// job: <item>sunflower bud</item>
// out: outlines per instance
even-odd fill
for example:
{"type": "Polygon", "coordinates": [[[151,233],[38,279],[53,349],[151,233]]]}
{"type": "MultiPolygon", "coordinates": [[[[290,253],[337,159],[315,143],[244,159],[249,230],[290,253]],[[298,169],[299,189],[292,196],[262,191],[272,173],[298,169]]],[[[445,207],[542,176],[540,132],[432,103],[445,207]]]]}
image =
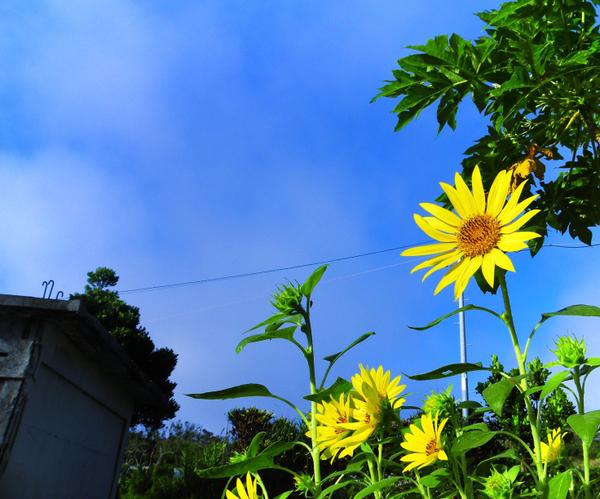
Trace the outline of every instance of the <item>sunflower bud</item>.
{"type": "Polygon", "coordinates": [[[486,496],[493,499],[507,499],[512,497],[513,480],[508,471],[500,472],[497,469],[493,468],[491,473],[488,477],[484,479],[484,489],[483,491],[486,496]]]}
{"type": "Polygon", "coordinates": [[[429,395],[428,395],[424,401],[422,409],[427,414],[434,415],[438,414],[441,418],[449,418],[456,411],[456,405],[454,397],[451,394],[451,386],[445,392],[439,393],[433,392],[429,395]]]}
{"type": "Polygon", "coordinates": [[[300,285],[289,283],[278,288],[278,292],[273,295],[272,305],[280,312],[284,314],[291,314],[299,312],[302,308],[302,299],[303,297],[300,285]]]}
{"type": "Polygon", "coordinates": [[[572,368],[580,365],[586,363],[586,347],[583,337],[580,341],[576,337],[568,336],[560,336],[555,343],[556,348],[553,352],[556,356],[560,364],[567,368],[572,368]]]}

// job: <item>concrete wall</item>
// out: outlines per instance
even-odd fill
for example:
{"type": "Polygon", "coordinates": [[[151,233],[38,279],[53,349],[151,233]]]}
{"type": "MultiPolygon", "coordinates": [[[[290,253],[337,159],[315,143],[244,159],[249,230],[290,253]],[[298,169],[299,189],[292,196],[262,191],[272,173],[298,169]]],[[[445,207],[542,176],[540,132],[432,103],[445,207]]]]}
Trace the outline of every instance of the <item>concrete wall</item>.
{"type": "Polygon", "coordinates": [[[107,499],[115,496],[120,464],[133,403],[125,390],[114,382],[109,373],[103,372],[89,351],[86,355],[68,339],[62,323],[45,320],[39,333],[40,354],[33,377],[27,381],[26,400],[6,468],[0,479],[0,498],[5,499],[107,499]]]}

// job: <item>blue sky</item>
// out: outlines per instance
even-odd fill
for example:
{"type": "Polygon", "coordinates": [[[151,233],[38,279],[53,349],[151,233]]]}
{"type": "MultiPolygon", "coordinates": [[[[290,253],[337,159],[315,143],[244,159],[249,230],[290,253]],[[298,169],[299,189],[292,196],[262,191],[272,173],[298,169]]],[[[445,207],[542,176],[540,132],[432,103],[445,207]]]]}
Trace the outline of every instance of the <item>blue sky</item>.
{"type": "MultiPolygon", "coordinates": [[[[418,202],[435,199],[439,192],[438,181],[450,181],[464,150],[485,131],[483,120],[468,105],[459,113],[459,130],[436,135],[435,113],[427,112],[397,135],[391,101],[369,103],[408,45],[421,43],[435,34],[456,32],[468,38],[480,35],[484,26],[471,14],[498,2],[334,1],[175,1],[168,4],[128,0],[23,2],[14,0],[0,6],[0,112],[0,169],[1,209],[0,282],[3,292],[39,296],[42,281],[51,277],[65,293],[83,289],[86,272],[104,264],[119,272],[120,290],[290,265],[387,248],[424,240],[411,219],[418,202]]],[[[142,320],[159,346],[169,346],[179,354],[176,397],[182,408],[178,416],[217,432],[223,431],[227,409],[246,403],[190,400],[183,395],[249,382],[265,383],[273,391],[298,401],[308,390],[303,364],[291,347],[280,343],[252,345],[237,356],[233,350],[245,330],[269,315],[271,291],[286,278],[303,280],[311,269],[153,292],[122,295],[141,309],[142,320]]],[[[336,352],[366,330],[378,333],[339,363],[334,374],[349,377],[361,362],[407,373],[423,372],[458,359],[457,325],[451,320],[426,333],[411,332],[405,325],[425,323],[454,307],[450,290],[433,298],[434,279],[422,286],[419,277],[407,274],[413,262],[394,252],[333,264],[316,292],[314,315],[318,357],[336,352]]],[[[524,333],[542,313],[574,303],[597,303],[598,249],[563,250],[548,247],[533,260],[525,253],[513,257],[518,272],[510,277],[515,314],[524,333]]],[[[494,352],[512,366],[509,336],[486,317],[468,315],[469,360],[486,362],[494,352]]],[[[561,319],[541,328],[533,351],[548,361],[554,337],[567,331],[588,337],[589,352],[598,356],[597,321],[561,319]]],[[[409,403],[416,404],[432,389],[446,387],[446,383],[408,383],[409,403]]],[[[497,297],[483,297],[472,284],[465,293],[467,302],[500,307],[497,297]]],[[[288,408],[264,399],[246,402],[290,416],[288,408]]],[[[590,393],[590,405],[600,407],[600,395],[590,393]]],[[[572,240],[555,235],[551,241],[570,244],[572,240]]]]}

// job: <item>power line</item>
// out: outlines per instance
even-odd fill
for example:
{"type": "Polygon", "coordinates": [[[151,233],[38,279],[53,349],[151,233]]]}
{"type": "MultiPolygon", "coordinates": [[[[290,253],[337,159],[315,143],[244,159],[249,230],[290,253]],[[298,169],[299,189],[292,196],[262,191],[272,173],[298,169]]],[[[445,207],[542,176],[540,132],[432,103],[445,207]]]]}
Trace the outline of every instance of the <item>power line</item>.
{"type": "MultiPolygon", "coordinates": [[[[346,256],[283,267],[274,268],[244,273],[232,274],[195,280],[142,287],[118,291],[122,294],[151,291],[181,287],[204,284],[215,282],[256,276],[290,270],[294,270],[313,266],[333,263],[355,259],[404,249],[429,242],[429,240],[375,251],[346,256]]],[[[586,245],[573,245],[545,244],[544,247],[571,249],[589,248],[591,247],[600,246],[600,243],[586,245]]]]}

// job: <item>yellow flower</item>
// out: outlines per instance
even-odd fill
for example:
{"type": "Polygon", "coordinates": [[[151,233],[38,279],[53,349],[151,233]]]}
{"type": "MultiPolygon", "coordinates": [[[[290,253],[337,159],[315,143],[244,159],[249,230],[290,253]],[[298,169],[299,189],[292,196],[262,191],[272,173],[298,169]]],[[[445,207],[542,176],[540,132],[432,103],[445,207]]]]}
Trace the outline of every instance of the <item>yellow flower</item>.
{"type": "Polygon", "coordinates": [[[560,428],[551,431],[548,435],[548,443],[541,442],[541,448],[542,460],[545,464],[556,460],[559,456],[562,450],[563,446],[563,442],[562,438],[567,433],[561,433],[560,428]]]}
{"type": "Polygon", "coordinates": [[[517,251],[527,248],[527,241],[541,236],[534,232],[518,231],[540,211],[536,209],[529,211],[515,221],[537,196],[532,196],[518,202],[526,182],[521,183],[507,201],[510,188],[511,176],[507,171],[501,171],[494,180],[487,196],[484,192],[482,180],[479,168],[475,167],[472,177],[472,192],[459,174],[455,173],[455,187],[445,183],[439,183],[450,200],[455,212],[431,203],[420,203],[421,207],[433,216],[414,215],[415,222],[429,236],[439,243],[406,249],[402,256],[417,256],[436,255],[414,267],[411,273],[424,268],[431,267],[424,276],[423,281],[434,272],[451,266],[435,288],[434,295],[454,282],[454,294],[456,299],[463,292],[472,276],[481,268],[484,277],[490,286],[494,286],[494,273],[496,266],[514,273],[514,267],[510,259],[505,253],[517,251]]]}
{"type": "Polygon", "coordinates": [[[441,439],[441,433],[448,420],[446,417],[438,424],[438,415],[432,416],[427,414],[423,414],[420,419],[420,428],[415,424],[410,425],[409,432],[405,434],[405,441],[400,445],[411,453],[401,457],[401,461],[410,463],[403,469],[404,473],[414,468],[420,469],[433,463],[438,460],[447,460],[448,458],[442,446],[441,439]]]}
{"type": "Polygon", "coordinates": [[[407,385],[400,385],[400,375],[392,379],[390,370],[384,372],[383,367],[379,366],[377,370],[373,368],[369,369],[359,364],[360,373],[354,375],[351,380],[355,393],[355,406],[354,417],[357,421],[354,427],[358,434],[366,434],[365,440],[374,432],[382,420],[383,412],[387,409],[397,410],[405,403],[405,398],[398,398],[405,389],[407,385]]]}
{"type": "Polygon", "coordinates": [[[236,484],[236,494],[226,489],[226,499],[258,499],[257,486],[257,480],[252,478],[251,474],[247,472],[246,479],[246,485],[244,486],[241,479],[237,477],[236,484]]]}
{"type": "MultiPolygon", "coordinates": [[[[321,459],[326,459],[331,458],[332,463],[336,457],[352,456],[354,451],[366,438],[363,440],[353,434],[353,427],[349,425],[353,420],[352,398],[342,393],[338,401],[332,397],[330,402],[325,401],[321,404],[317,404],[317,413],[314,415],[318,423],[317,430],[317,443],[320,447],[321,453],[321,459]]],[[[307,436],[310,436],[310,432],[307,432],[307,436]]]]}

